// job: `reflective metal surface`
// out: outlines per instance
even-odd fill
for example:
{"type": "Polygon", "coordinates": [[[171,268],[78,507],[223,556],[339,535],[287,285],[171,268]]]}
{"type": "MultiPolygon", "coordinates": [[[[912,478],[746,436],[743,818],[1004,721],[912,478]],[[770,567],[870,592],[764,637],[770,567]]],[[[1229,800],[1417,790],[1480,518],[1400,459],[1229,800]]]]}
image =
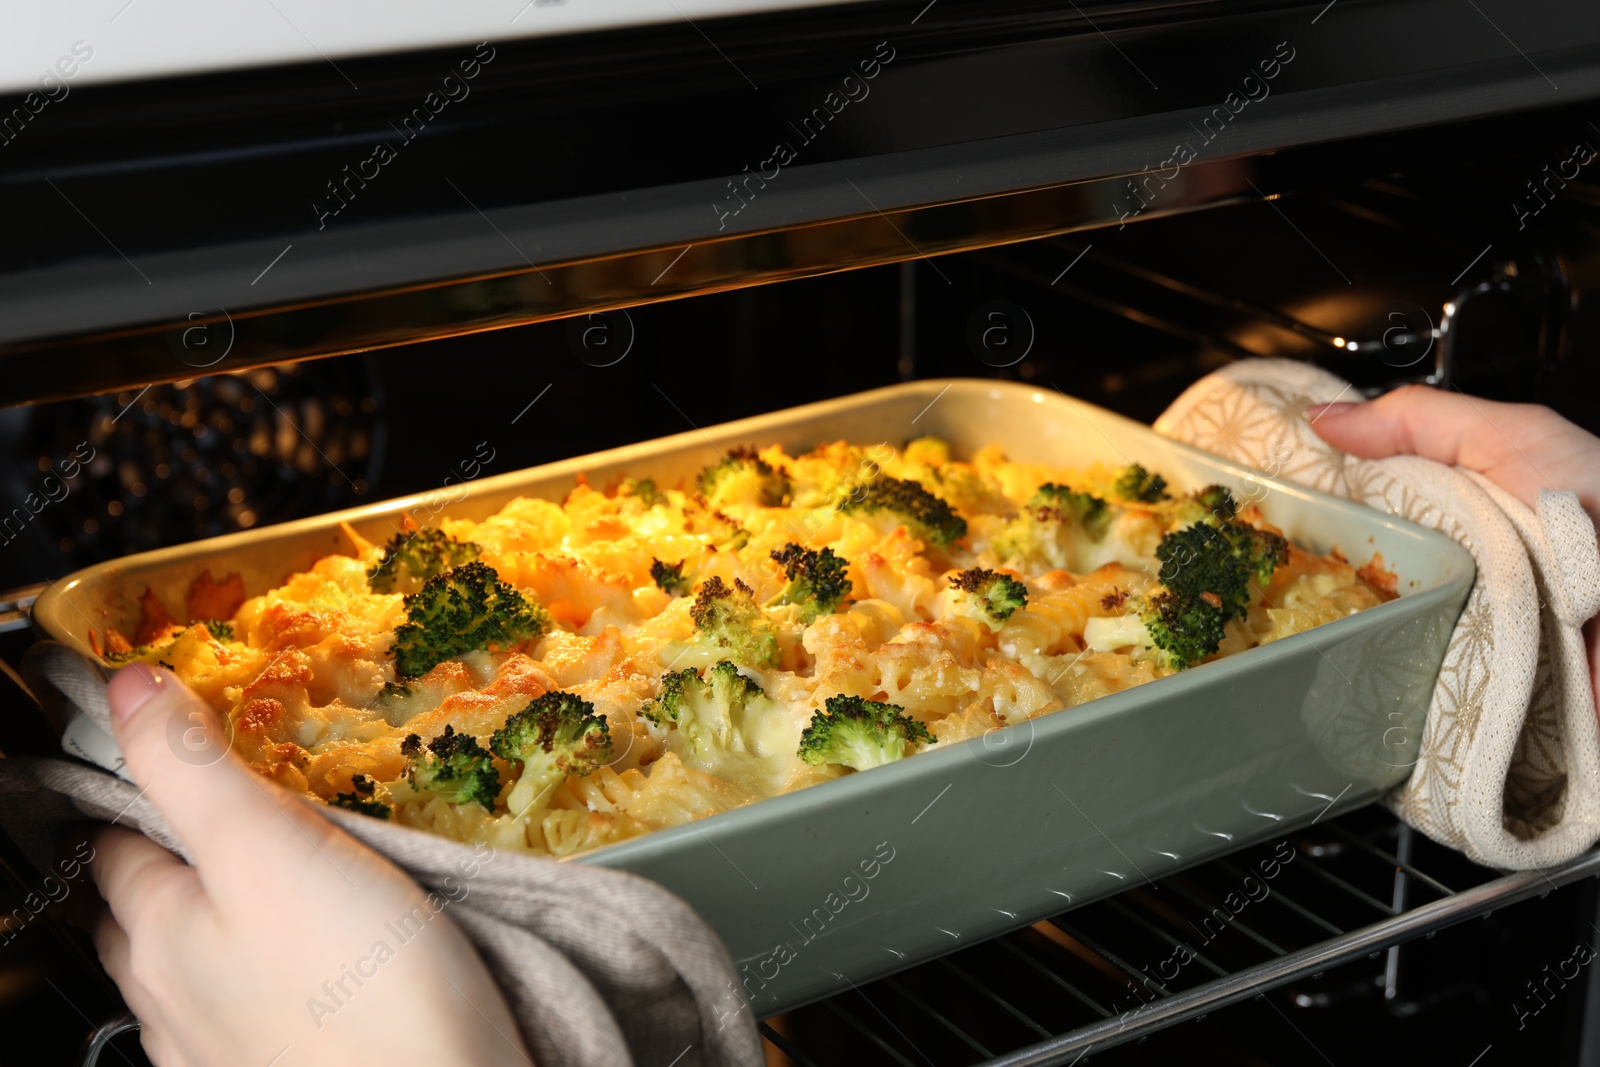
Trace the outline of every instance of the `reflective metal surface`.
{"type": "MultiPolygon", "coordinates": [[[[1576,103],[1600,93],[1600,8],[1553,0],[1484,12],[1443,0],[1298,5],[1259,3],[939,3],[882,2],[497,47],[481,60],[439,52],[346,64],[359,92],[325,65],[72,91],[8,138],[0,154],[0,191],[10,208],[0,265],[0,404],[80,394],[287,359],[352,351],[1124,222],[1469,153],[1479,160],[1551,133],[1528,121],[1466,128],[1447,124],[1576,103]],[[469,92],[438,96],[444,74],[477,63],[469,92]]],[[[1552,127],[1558,135],[1586,130],[1575,112],[1552,127]]]]}
{"type": "Polygon", "coordinates": [[[816,1067],[833,1062],[930,1067],[1042,1067],[1091,1061],[1122,1065],[1183,1063],[1224,1064],[1395,1062],[1426,1032],[1431,1062],[1467,1063],[1493,1045],[1501,1062],[1591,1062],[1556,1055],[1560,1042],[1545,1019],[1529,1026],[1545,1005],[1564,995],[1577,1007],[1577,966],[1556,976],[1554,966],[1591,936],[1556,925],[1536,932],[1530,912],[1577,904],[1580,917],[1592,907],[1600,854],[1592,851],[1551,869],[1501,874],[1469,863],[1374,807],[1334,817],[1067,912],[981,944],[953,945],[952,954],[761,1023],[774,1067],[816,1067]],[[1463,963],[1475,975],[1472,986],[1459,985],[1463,963]]]}

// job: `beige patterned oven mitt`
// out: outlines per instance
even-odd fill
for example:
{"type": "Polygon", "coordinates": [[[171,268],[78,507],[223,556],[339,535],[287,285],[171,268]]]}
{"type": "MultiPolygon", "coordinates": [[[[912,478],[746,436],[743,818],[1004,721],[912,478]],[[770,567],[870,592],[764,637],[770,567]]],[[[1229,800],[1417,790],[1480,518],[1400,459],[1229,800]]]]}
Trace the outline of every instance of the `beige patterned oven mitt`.
{"type": "Polygon", "coordinates": [[[1594,525],[1573,492],[1541,490],[1536,512],[1480,475],[1409,455],[1369,461],[1336,451],[1316,434],[1302,414],[1309,405],[1350,399],[1349,384],[1320,369],[1284,360],[1249,360],[1210,375],[1187,389],[1154,424],[1159,433],[1334,495],[1346,497],[1445,534],[1467,547],[1477,563],[1477,579],[1448,646],[1421,739],[1421,754],[1410,778],[1390,794],[1386,802],[1408,824],[1485,865],[1520,870],[1560,863],[1600,840],[1600,757],[1595,700],[1581,626],[1600,609],[1600,554],[1594,525]]]}

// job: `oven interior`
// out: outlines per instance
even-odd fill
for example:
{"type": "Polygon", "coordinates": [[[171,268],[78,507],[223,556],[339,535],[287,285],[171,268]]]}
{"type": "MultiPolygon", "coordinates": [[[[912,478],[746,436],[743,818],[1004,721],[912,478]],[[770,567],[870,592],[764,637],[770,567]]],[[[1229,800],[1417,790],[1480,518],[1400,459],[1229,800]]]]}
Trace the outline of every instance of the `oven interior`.
{"type": "MultiPolygon", "coordinates": [[[[1253,355],[1313,361],[1347,377],[1365,394],[1415,380],[1499,399],[1545,403],[1595,431],[1600,374],[1600,185],[1582,176],[1528,199],[1575,139],[1600,143],[1576,111],[1555,109],[1443,132],[1475,148],[1389,172],[1382,138],[1346,159],[1299,157],[1290,193],[1055,236],[509,328],[0,410],[4,498],[19,499],[81,442],[95,451],[69,495],[29,518],[0,553],[0,584],[24,604],[30,587],[100,559],[404,494],[910,378],[956,376],[1022,380],[1149,421],[1204,372],[1253,355]]],[[[1369,808],[980,944],[763,1023],[770,1064],[1163,1063],[1183,1055],[1201,1063],[1399,1062],[1424,1045],[1438,1062],[1591,1062],[1600,1051],[1600,989],[1585,976],[1551,979],[1594,934],[1596,891],[1587,866],[1533,886],[1480,869],[1369,808]],[[1208,927],[1220,899],[1276,854],[1283,878],[1246,912],[1208,927]],[[1124,1012],[1176,1004],[1159,1022],[1124,1012]],[[1199,948],[1180,969],[1171,963],[1178,944],[1199,948]],[[1340,941],[1385,923],[1372,941],[1340,941]]],[[[49,910],[34,919],[20,899],[34,875],[9,854],[0,1015],[37,1061],[69,1059],[89,1028],[120,1009],[84,938],[49,910]]],[[[55,747],[8,666],[4,752],[49,754],[55,747]]],[[[12,612],[0,658],[13,664],[30,637],[12,612]]],[[[134,1039],[122,1035],[100,1062],[143,1062],[134,1039]]]]}

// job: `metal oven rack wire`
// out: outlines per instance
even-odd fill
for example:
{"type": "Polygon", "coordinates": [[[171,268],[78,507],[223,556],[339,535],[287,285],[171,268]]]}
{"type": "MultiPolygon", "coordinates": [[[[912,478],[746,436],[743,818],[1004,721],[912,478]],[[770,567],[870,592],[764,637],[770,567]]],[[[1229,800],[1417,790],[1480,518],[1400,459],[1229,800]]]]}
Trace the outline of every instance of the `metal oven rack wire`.
{"type": "MultiPolygon", "coordinates": [[[[1600,874],[1600,849],[1551,869],[1501,874],[1450,856],[1450,873],[1435,875],[1417,865],[1418,844],[1428,845],[1437,861],[1443,851],[1379,809],[1368,808],[1288,834],[1276,842],[1246,849],[1045,920],[760,1023],[770,1061],[812,1067],[841,1062],[924,1067],[949,1064],[1024,1067],[1067,1064],[1297,982],[1312,980],[1341,965],[1387,956],[1371,983],[1399,1014],[1402,944],[1600,874]]],[[[1289,1002],[1307,1007],[1327,993],[1299,992],[1289,1002]]]]}

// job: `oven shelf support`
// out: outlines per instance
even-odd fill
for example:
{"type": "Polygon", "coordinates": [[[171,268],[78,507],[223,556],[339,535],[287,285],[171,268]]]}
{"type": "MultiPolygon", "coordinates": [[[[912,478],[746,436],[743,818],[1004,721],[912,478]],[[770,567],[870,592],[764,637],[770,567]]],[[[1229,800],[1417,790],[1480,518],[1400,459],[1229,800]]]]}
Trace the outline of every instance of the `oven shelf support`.
{"type": "Polygon", "coordinates": [[[1314,975],[1584,879],[1600,876],[1600,852],[1598,848],[1554,868],[1512,873],[1297,951],[1155,1000],[1117,1016],[1113,1016],[986,1061],[985,1067],[1048,1067],[1076,1062],[1079,1057],[1138,1039],[1158,1030],[1248,999],[1308,976],[1314,975]]]}

